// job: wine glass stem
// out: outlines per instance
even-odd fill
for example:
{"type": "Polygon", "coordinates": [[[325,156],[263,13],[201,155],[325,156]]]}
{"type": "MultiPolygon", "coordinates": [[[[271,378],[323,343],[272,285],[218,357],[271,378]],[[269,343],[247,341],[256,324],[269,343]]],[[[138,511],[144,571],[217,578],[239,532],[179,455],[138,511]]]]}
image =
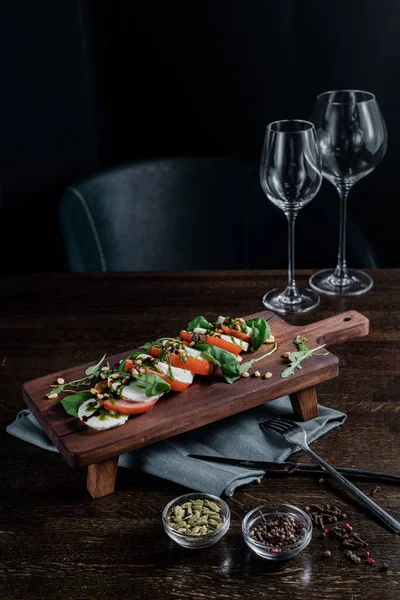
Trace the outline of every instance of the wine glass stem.
{"type": "Polygon", "coordinates": [[[295,221],[297,216],[297,212],[289,211],[285,213],[288,221],[288,285],[284,293],[287,296],[289,296],[294,299],[300,295],[296,286],[294,273],[295,267],[295,221]]]}
{"type": "Polygon", "coordinates": [[[337,186],[337,187],[340,198],[340,221],[339,236],[338,259],[337,265],[334,272],[334,277],[343,280],[348,279],[348,271],[346,261],[346,228],[347,206],[347,199],[352,185],[346,184],[345,182],[337,186]]]}

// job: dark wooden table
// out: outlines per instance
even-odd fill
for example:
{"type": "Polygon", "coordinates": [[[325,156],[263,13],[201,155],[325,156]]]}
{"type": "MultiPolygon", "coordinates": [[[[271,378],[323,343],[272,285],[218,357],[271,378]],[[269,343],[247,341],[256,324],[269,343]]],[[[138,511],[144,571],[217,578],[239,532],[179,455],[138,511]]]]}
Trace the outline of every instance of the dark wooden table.
{"type": "MultiPolygon", "coordinates": [[[[159,518],[166,502],[185,491],[183,487],[137,472],[120,469],[115,494],[93,501],[85,489],[85,470],[72,470],[55,454],[43,451],[3,433],[1,439],[0,599],[121,598],[195,600],[268,598],[275,599],[398,599],[400,595],[400,540],[370,519],[356,503],[331,482],[318,483],[314,478],[263,479],[261,483],[240,489],[228,502],[234,516],[229,532],[218,544],[204,551],[183,551],[165,535],[159,518]],[[349,523],[369,542],[375,565],[353,564],[345,555],[338,542],[314,538],[309,547],[295,559],[277,568],[252,554],[241,537],[241,520],[248,510],[264,502],[278,500],[301,506],[311,502],[345,505],[349,523]],[[379,570],[384,561],[390,566],[386,575],[379,570]],[[326,549],[333,551],[330,560],[322,556],[326,549]]],[[[0,339],[1,423],[6,426],[24,406],[20,387],[24,381],[101,356],[105,350],[114,354],[169,332],[177,332],[193,315],[248,314],[261,310],[260,297],[269,288],[284,285],[284,272],[241,272],[79,275],[73,274],[2,276],[0,290],[0,339]]],[[[375,289],[364,297],[348,299],[323,297],[319,309],[295,322],[303,324],[353,308],[368,316],[371,322],[370,336],[332,349],[340,358],[340,377],[318,386],[320,403],[345,411],[349,417],[343,427],[332,431],[313,444],[313,448],[333,464],[349,465],[400,473],[400,270],[374,271],[375,289]]],[[[395,516],[400,519],[400,487],[383,484],[374,499],[395,516]]],[[[375,487],[374,483],[358,482],[359,488],[368,493],[375,487]]],[[[304,284],[309,274],[302,272],[297,279],[304,284]]]]}

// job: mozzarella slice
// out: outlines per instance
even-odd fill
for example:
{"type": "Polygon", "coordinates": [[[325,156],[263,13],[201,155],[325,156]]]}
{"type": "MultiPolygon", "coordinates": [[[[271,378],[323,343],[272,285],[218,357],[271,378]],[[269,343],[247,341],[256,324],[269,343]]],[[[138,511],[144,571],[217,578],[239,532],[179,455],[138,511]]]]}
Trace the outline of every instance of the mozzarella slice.
{"type": "Polygon", "coordinates": [[[194,358],[202,360],[206,360],[202,355],[202,353],[198,350],[188,347],[186,348],[185,348],[187,355],[194,358]]]}
{"type": "MultiPolygon", "coordinates": [[[[245,332],[247,336],[252,336],[253,331],[251,327],[246,326],[245,332]]],[[[217,323],[222,324],[224,323],[226,317],[220,316],[219,315],[217,322],[217,323]]]]}
{"type": "Polygon", "coordinates": [[[225,340],[225,341],[233,343],[239,345],[244,351],[248,351],[249,344],[246,342],[240,339],[233,336],[225,335],[221,335],[221,339],[225,340]]]}
{"type": "Polygon", "coordinates": [[[207,330],[203,328],[199,327],[193,329],[193,332],[199,334],[206,334],[207,332],[207,330]]]}
{"type": "Polygon", "coordinates": [[[170,377],[172,372],[173,378],[179,382],[191,384],[193,381],[194,375],[190,371],[172,366],[166,363],[158,362],[157,367],[161,372],[170,377]]]}
{"type": "Polygon", "coordinates": [[[123,386],[120,393],[121,398],[128,401],[146,403],[152,403],[155,399],[159,399],[164,393],[149,397],[145,393],[145,388],[139,385],[134,382],[130,382],[127,386],[123,386]]]}
{"type": "Polygon", "coordinates": [[[115,417],[111,415],[101,416],[91,416],[97,411],[100,406],[94,398],[86,401],[78,408],[78,418],[90,427],[96,430],[104,430],[114,428],[124,424],[128,419],[128,415],[119,415],[115,417]],[[91,406],[89,409],[89,405],[93,405],[93,403],[96,403],[95,407],[91,406]]]}

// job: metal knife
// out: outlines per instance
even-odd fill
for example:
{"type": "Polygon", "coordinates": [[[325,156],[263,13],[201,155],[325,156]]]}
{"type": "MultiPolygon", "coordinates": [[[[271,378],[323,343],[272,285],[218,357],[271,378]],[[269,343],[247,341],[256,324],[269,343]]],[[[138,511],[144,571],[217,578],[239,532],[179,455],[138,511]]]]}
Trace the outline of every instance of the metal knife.
{"type": "MultiPolygon", "coordinates": [[[[300,475],[315,475],[327,477],[330,474],[317,465],[292,462],[286,462],[280,463],[230,458],[215,456],[193,454],[189,454],[188,457],[205,461],[213,462],[252,469],[262,470],[271,476],[300,475]]],[[[400,475],[395,475],[387,473],[350,467],[334,467],[339,473],[357,478],[370,479],[389,483],[400,484],[400,475]]]]}

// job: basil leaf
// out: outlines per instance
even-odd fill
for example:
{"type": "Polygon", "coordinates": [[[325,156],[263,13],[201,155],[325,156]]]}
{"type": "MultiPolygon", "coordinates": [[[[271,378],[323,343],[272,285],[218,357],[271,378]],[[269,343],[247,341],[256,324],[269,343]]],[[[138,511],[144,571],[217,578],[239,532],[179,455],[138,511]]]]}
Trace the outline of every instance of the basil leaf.
{"type": "Polygon", "coordinates": [[[203,316],[199,316],[189,322],[187,327],[187,331],[192,331],[196,328],[203,328],[207,330],[209,329],[213,329],[213,327],[212,323],[208,322],[203,316]]]}
{"type": "Polygon", "coordinates": [[[135,375],[135,379],[137,379],[138,384],[146,388],[145,393],[146,397],[150,397],[165,393],[170,391],[171,387],[168,382],[164,380],[155,373],[150,373],[148,374],[141,374],[135,375]]]}
{"type": "Polygon", "coordinates": [[[94,397],[90,391],[81,391],[77,393],[72,395],[70,395],[65,397],[61,402],[64,408],[67,413],[73,416],[78,417],[78,410],[81,405],[86,401],[94,397]]]}
{"type": "Polygon", "coordinates": [[[252,337],[252,344],[253,350],[257,350],[266,340],[270,335],[270,327],[266,320],[262,318],[253,318],[246,321],[247,326],[253,330],[252,337]]]}
{"type": "Polygon", "coordinates": [[[193,347],[197,350],[201,351],[202,353],[207,359],[220,367],[224,377],[228,383],[232,383],[240,377],[240,371],[239,364],[235,355],[225,350],[218,347],[207,344],[198,343],[193,347]]]}
{"type": "Polygon", "coordinates": [[[140,347],[140,348],[147,351],[148,350],[155,344],[151,342],[149,342],[144,344],[140,347]]]}
{"type": "Polygon", "coordinates": [[[86,369],[85,374],[88,376],[94,375],[99,369],[100,366],[104,360],[106,356],[106,354],[104,354],[104,355],[100,361],[95,365],[91,366],[86,369]]]}

